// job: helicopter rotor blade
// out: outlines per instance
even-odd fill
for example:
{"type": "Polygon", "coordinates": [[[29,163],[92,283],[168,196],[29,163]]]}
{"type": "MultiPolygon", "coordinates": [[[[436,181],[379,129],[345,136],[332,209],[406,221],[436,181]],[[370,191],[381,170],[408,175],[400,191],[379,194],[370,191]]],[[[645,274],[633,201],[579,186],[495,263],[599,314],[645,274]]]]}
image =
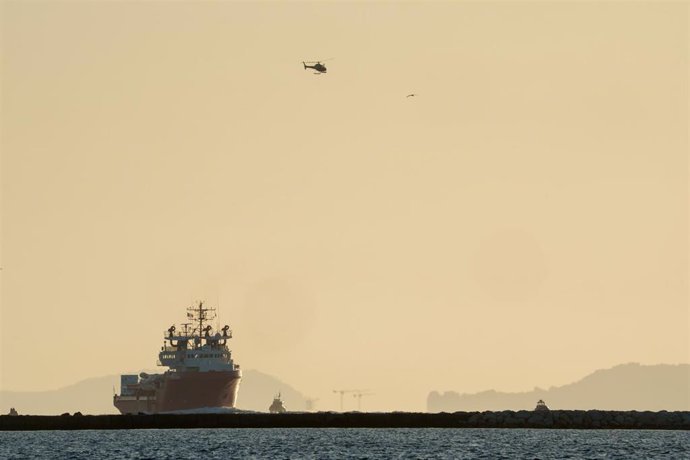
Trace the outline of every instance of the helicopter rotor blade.
{"type": "Polygon", "coordinates": [[[327,59],[315,61],[301,61],[303,62],[311,64],[321,63],[329,61],[335,59],[332,57],[327,59]]]}

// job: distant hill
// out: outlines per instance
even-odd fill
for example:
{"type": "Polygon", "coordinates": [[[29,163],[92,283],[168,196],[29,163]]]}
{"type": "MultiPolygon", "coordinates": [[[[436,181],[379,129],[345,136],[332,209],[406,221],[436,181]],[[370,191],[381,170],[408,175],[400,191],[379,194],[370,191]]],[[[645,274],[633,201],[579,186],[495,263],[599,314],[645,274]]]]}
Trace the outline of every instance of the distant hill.
{"type": "MultiPolygon", "coordinates": [[[[0,391],[0,414],[7,414],[12,406],[21,414],[36,414],[51,415],[79,411],[85,414],[113,414],[118,413],[112,403],[113,389],[119,390],[120,375],[110,375],[102,377],[92,378],[52,391],[30,392],[0,391]]],[[[240,409],[267,412],[275,394],[281,392],[285,407],[292,411],[301,411],[305,409],[306,403],[305,397],[289,385],[272,376],[253,370],[243,370],[243,377],[241,381],[236,407],[240,409]]],[[[157,371],[146,371],[152,373],[157,371]]]]}
{"type": "Polygon", "coordinates": [[[520,410],[532,410],[538,400],[543,399],[550,409],[646,410],[654,411],[663,410],[690,410],[690,364],[668,365],[642,365],[635,363],[630,363],[603,370],[599,370],[574,383],[558,387],[552,387],[548,390],[536,388],[532,391],[519,393],[505,393],[492,390],[471,394],[460,394],[451,391],[441,394],[435,391],[429,394],[427,400],[427,411],[434,412],[520,410]]]}

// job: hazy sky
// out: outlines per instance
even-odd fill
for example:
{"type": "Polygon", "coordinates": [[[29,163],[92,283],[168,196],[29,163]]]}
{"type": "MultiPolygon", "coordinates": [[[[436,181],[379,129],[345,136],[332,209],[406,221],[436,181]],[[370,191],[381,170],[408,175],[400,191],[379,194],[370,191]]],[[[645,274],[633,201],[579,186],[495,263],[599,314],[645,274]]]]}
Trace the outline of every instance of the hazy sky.
{"type": "Polygon", "coordinates": [[[88,377],[154,368],[164,329],[185,319],[185,308],[200,298],[220,306],[221,322],[234,328],[233,353],[240,366],[274,375],[318,401],[320,410],[340,407],[333,389],[367,388],[376,394],[363,399],[362,408],[422,410],[429,390],[524,390],[568,383],[594,370],[626,362],[675,363],[690,361],[688,274],[688,154],[689,16],[687,3],[451,3],[33,2],[5,1],[1,5],[2,284],[0,389],[39,390],[59,387],[88,377]],[[302,60],[329,59],[327,75],[303,70],[302,60]]]}

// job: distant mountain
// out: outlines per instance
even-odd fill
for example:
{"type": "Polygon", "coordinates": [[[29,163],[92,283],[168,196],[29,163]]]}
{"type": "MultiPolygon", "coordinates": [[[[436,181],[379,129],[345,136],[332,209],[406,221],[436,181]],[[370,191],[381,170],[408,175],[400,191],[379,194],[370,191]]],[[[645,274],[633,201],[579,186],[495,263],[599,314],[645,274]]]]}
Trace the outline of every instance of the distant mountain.
{"type": "Polygon", "coordinates": [[[518,393],[505,393],[492,390],[471,394],[460,394],[451,391],[441,394],[435,391],[429,394],[427,400],[427,411],[434,412],[520,410],[532,410],[540,399],[545,401],[550,409],[648,410],[652,411],[665,410],[690,410],[690,364],[668,365],[642,365],[635,363],[630,363],[603,370],[599,370],[574,383],[545,390],[536,387],[533,391],[518,393]]]}
{"type": "MultiPolygon", "coordinates": [[[[119,393],[120,375],[110,375],[102,377],[92,378],[52,391],[30,392],[0,391],[0,414],[7,414],[12,406],[21,414],[38,414],[49,415],[80,411],[85,414],[118,414],[112,403],[112,397],[116,388],[119,393]]],[[[274,396],[280,391],[286,408],[291,411],[303,411],[307,405],[305,397],[289,385],[272,376],[253,370],[243,370],[243,377],[241,381],[237,403],[239,409],[267,412],[274,396]]],[[[157,371],[145,371],[153,374],[157,371]]]]}

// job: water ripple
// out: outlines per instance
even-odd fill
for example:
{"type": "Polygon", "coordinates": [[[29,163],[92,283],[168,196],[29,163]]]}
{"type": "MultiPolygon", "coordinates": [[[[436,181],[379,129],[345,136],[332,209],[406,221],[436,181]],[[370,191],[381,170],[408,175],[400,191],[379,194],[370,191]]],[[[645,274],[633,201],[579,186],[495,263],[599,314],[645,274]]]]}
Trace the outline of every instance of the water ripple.
{"type": "Polygon", "coordinates": [[[520,429],[238,429],[106,430],[10,432],[0,432],[0,459],[54,458],[79,460],[86,459],[202,459],[206,460],[235,458],[250,459],[374,459],[378,458],[403,459],[417,458],[432,459],[631,459],[669,459],[690,458],[690,432],[684,431],[620,430],[542,430],[520,429]]]}

